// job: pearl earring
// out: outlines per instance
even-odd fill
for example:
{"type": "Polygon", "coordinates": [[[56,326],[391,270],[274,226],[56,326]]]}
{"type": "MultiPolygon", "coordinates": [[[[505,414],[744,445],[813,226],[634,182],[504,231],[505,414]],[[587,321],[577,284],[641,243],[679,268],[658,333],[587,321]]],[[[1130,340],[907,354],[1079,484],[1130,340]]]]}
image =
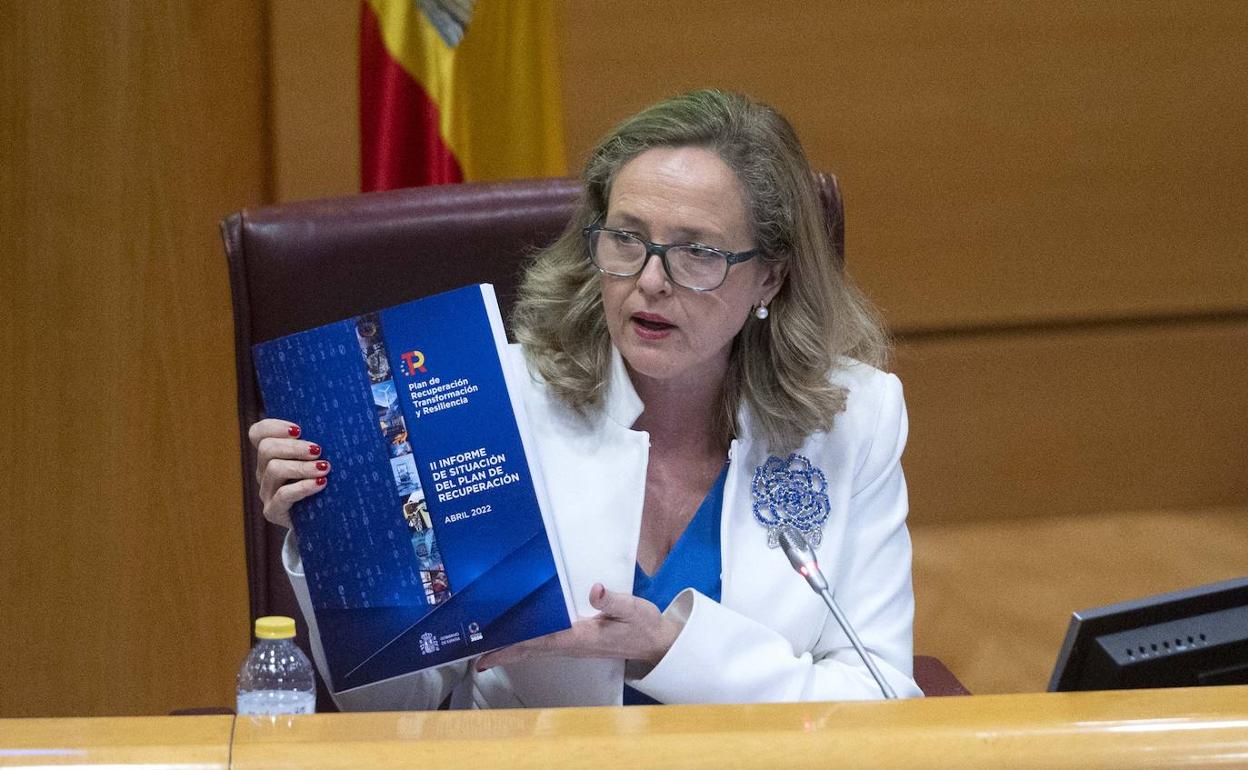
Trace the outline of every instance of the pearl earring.
{"type": "Polygon", "coordinates": [[[762,320],[766,319],[769,315],[769,312],[764,302],[760,302],[754,311],[754,314],[757,319],[762,320]]]}

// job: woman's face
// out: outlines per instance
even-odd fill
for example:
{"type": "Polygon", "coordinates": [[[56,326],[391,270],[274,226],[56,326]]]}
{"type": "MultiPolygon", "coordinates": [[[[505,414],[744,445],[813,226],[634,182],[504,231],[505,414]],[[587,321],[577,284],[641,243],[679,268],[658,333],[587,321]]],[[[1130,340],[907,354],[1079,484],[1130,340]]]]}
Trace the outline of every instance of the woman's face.
{"type": "MultiPolygon", "coordinates": [[[[600,284],[610,336],[636,379],[698,389],[720,382],[726,372],[732,341],[760,301],[770,301],[780,287],[779,267],[758,257],[731,267],[723,284],[715,290],[698,292],[671,283],[658,257],[649,259],[640,274],[626,278],[602,275],[600,284]]],[[[744,192],[734,172],[714,153],[701,147],[653,148],[636,157],[619,171],[611,189],[604,226],[634,233],[646,241],[662,244],[694,242],[737,253],[755,248],[748,217],[744,192]]]]}

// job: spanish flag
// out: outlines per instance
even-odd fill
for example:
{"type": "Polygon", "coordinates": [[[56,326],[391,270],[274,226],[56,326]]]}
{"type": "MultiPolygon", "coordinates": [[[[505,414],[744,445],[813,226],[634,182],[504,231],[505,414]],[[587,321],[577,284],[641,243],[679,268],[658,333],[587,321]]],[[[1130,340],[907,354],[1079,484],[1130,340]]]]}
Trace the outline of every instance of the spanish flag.
{"type": "Polygon", "coordinates": [[[364,0],[361,17],[360,106],[362,190],[369,191],[430,184],[564,175],[565,171],[557,56],[555,3],[545,0],[364,0]]]}

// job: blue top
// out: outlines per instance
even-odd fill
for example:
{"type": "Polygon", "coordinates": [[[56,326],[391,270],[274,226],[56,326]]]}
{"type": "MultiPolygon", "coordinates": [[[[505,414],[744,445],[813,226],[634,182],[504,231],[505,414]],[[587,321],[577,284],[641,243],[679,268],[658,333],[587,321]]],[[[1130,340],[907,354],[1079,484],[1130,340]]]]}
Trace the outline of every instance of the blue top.
{"type": "MultiPolygon", "coordinates": [[[[665,609],[680,592],[691,587],[716,602],[721,597],[721,570],[720,527],[724,488],[728,469],[726,464],[711,487],[684,531],[654,575],[647,575],[639,565],[635,566],[633,596],[651,601],[661,610],[665,609]]],[[[625,684],[623,698],[624,705],[651,705],[659,702],[625,684]]]]}

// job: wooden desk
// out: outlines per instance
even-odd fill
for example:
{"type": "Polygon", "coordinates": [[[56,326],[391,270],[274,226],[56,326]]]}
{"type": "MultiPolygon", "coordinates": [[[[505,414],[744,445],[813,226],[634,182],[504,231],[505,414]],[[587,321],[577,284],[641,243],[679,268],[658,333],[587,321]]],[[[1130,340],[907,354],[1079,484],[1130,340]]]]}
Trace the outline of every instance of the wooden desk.
{"type": "Polygon", "coordinates": [[[161,764],[213,768],[350,768],[591,766],[598,768],[704,767],[708,768],[849,766],[871,768],[1126,767],[1248,765],[1248,686],[1214,688],[1088,693],[979,696],[895,702],[787,704],[759,706],[694,706],[319,715],[289,718],[182,717],[0,721],[0,766],[161,764]]]}
{"type": "Polygon", "coordinates": [[[656,767],[710,768],[851,766],[877,768],[954,767],[971,768],[1199,766],[1230,762],[1248,765],[1248,686],[1217,688],[945,698],[897,702],[785,704],[760,706],[686,706],[383,714],[347,714],[310,716],[279,728],[245,719],[237,720],[232,767],[410,768],[417,762],[430,767],[535,767],[570,766],[633,770],[656,767]]]}
{"type": "Polygon", "coordinates": [[[0,719],[0,766],[29,768],[55,766],[95,768],[141,765],[166,768],[193,768],[197,770],[226,770],[229,766],[229,753],[235,718],[231,716],[195,716],[191,717],[131,717],[28,719],[0,719]]]}

